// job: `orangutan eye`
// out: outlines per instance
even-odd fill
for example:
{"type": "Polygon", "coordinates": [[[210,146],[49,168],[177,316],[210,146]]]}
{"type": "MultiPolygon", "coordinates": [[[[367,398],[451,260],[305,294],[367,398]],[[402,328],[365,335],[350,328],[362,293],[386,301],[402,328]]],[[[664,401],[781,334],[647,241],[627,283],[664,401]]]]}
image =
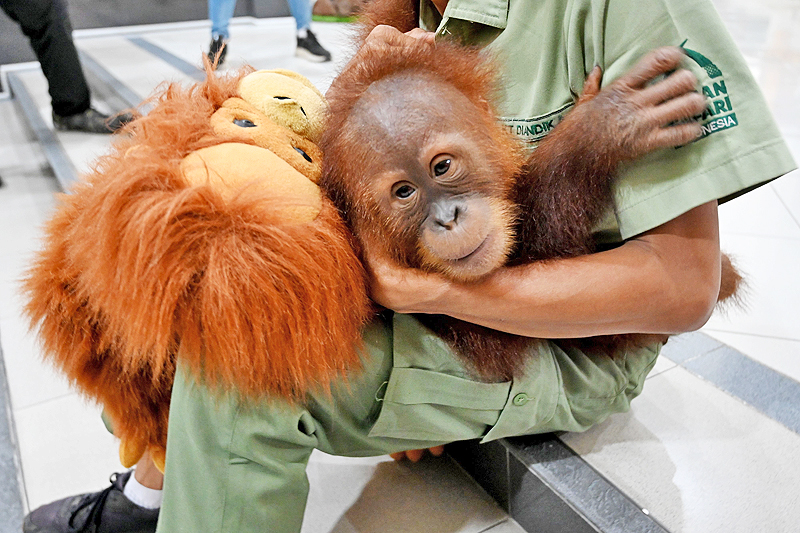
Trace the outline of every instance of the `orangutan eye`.
{"type": "Polygon", "coordinates": [[[295,147],[294,148],[295,150],[302,155],[303,158],[310,163],[313,163],[312,159],[306,152],[299,148],[295,147]]]}
{"type": "Polygon", "coordinates": [[[393,191],[394,196],[400,199],[407,199],[411,197],[417,190],[411,185],[407,183],[399,183],[394,186],[393,191]]]}
{"type": "Polygon", "coordinates": [[[234,119],[233,123],[236,125],[245,128],[257,127],[255,123],[247,119],[234,119]]]}
{"type": "Polygon", "coordinates": [[[450,168],[451,164],[451,160],[449,159],[443,159],[434,165],[433,170],[434,176],[438,177],[444,175],[450,168]]]}

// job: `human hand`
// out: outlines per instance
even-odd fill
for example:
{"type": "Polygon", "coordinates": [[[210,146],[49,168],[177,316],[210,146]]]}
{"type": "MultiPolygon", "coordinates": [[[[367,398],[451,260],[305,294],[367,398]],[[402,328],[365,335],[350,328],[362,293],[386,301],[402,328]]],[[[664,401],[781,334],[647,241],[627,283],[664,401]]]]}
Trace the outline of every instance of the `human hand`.
{"type": "Polygon", "coordinates": [[[444,453],[444,446],[440,445],[426,449],[418,449],[399,452],[390,454],[391,458],[398,462],[404,459],[408,459],[413,463],[417,462],[424,456],[426,451],[437,458],[444,453]]]}
{"type": "Polygon", "coordinates": [[[679,47],[662,47],[651,52],[643,58],[628,72],[601,90],[600,85],[602,74],[600,67],[595,67],[586,80],[583,93],[571,115],[582,123],[591,124],[590,134],[599,136],[593,143],[599,148],[610,150],[612,155],[621,160],[632,160],[656,149],[681,146],[698,138],[701,134],[701,125],[691,118],[703,113],[706,104],[705,99],[697,90],[697,79],[691,71],[679,67],[686,55],[679,47]],[[656,79],[663,74],[663,79],[656,79]]]}
{"type": "Polygon", "coordinates": [[[433,46],[434,44],[434,34],[431,32],[426,32],[420,28],[416,28],[404,33],[393,27],[388,25],[378,25],[367,36],[364,43],[364,47],[378,47],[390,49],[391,47],[416,45],[421,42],[433,46]]]}
{"type": "Polygon", "coordinates": [[[434,34],[423,30],[418,27],[404,33],[390,25],[381,24],[374,27],[366,37],[363,43],[351,59],[345,69],[367,62],[374,61],[375,57],[396,53],[399,48],[419,46],[421,44],[427,46],[434,46],[434,34]]]}
{"type": "Polygon", "coordinates": [[[386,308],[401,313],[428,312],[444,312],[439,307],[441,298],[447,291],[451,282],[440,275],[398,265],[390,259],[367,254],[366,263],[370,286],[370,296],[373,301],[386,308]]]}

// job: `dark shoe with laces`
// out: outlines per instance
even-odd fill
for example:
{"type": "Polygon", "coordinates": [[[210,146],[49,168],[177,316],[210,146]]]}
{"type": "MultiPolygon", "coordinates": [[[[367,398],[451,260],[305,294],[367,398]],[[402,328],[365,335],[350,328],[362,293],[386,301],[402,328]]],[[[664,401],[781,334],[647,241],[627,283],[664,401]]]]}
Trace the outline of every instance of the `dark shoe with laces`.
{"type": "Polygon", "coordinates": [[[309,29],[305,38],[297,37],[297,42],[296,55],[314,62],[326,62],[331,60],[331,54],[324,48],[320,44],[313,33],[309,29]]]}
{"type": "Polygon", "coordinates": [[[73,496],[47,504],[34,510],[25,517],[23,525],[23,533],[155,533],[159,513],[159,509],[146,509],[133,503],[125,497],[122,491],[133,471],[129,471],[123,474],[113,474],[110,479],[112,485],[100,492],[73,496]]]}
{"type": "Polygon", "coordinates": [[[76,131],[89,133],[110,134],[120,129],[134,118],[131,113],[124,112],[111,116],[101,113],[93,108],[89,108],[84,112],[66,116],[61,116],[53,113],[53,123],[56,130],[63,131],[76,131]]]}
{"type": "Polygon", "coordinates": [[[211,64],[214,65],[215,60],[217,61],[216,66],[217,67],[221,66],[224,62],[227,52],[227,42],[221,37],[217,37],[216,39],[212,39],[211,43],[209,47],[208,58],[211,64]],[[217,60],[217,54],[219,55],[217,60]]]}

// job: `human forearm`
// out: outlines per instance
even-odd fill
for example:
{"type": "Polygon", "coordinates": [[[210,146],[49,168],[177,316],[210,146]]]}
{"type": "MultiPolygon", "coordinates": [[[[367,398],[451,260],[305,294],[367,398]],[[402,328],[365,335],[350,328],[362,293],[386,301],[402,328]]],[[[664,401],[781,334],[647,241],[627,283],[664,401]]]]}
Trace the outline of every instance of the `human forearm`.
{"type": "Polygon", "coordinates": [[[389,280],[379,273],[373,295],[380,302],[398,311],[447,314],[463,320],[522,335],[549,338],[567,338],[631,332],[669,334],[696,329],[706,321],[714,305],[719,287],[719,251],[716,203],[711,201],[611,251],[568,259],[543,262],[503,269],[478,282],[466,284],[449,283],[434,276],[409,277],[408,272],[389,280]]]}
{"type": "Polygon", "coordinates": [[[637,246],[590,256],[505,269],[481,284],[482,298],[475,295],[475,288],[462,285],[454,288],[443,312],[463,320],[522,335],[549,338],[567,338],[633,332],[671,334],[698,328],[707,318],[705,310],[697,310],[703,305],[684,300],[675,284],[663,279],[665,268],[653,255],[637,246]]]}

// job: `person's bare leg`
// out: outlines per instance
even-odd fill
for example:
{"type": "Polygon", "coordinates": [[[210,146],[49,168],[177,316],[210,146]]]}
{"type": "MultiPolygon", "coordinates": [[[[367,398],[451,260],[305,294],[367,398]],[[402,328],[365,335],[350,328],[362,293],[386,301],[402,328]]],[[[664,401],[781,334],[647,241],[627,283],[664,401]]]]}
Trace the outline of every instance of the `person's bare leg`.
{"type": "Polygon", "coordinates": [[[152,460],[149,451],[146,451],[137,463],[135,467],[134,476],[140,484],[148,488],[156,490],[161,490],[163,487],[163,481],[164,477],[163,473],[158,470],[152,460]]]}

